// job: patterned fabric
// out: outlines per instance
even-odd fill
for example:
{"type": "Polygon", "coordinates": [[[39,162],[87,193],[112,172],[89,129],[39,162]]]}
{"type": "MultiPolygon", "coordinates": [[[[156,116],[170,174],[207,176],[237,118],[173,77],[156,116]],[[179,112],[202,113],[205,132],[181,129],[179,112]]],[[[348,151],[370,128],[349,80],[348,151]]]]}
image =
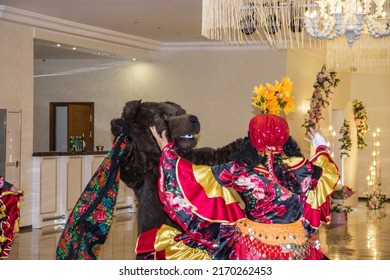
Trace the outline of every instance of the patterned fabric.
{"type": "Polygon", "coordinates": [[[178,230],[167,225],[163,225],[159,228],[156,228],[148,231],[141,234],[136,246],[137,252],[139,254],[153,253],[153,259],[160,260],[210,260],[210,256],[208,255],[207,251],[199,248],[192,248],[188,246],[181,240],[175,241],[174,237],[180,233],[178,230]]]}
{"type": "MultiPolygon", "coordinates": [[[[338,170],[324,149],[318,149],[315,157],[310,160],[302,158],[288,158],[283,161],[288,165],[290,173],[297,183],[283,186],[274,180],[265,167],[260,165],[253,169],[241,163],[230,162],[212,167],[207,167],[194,165],[179,157],[171,143],[163,149],[160,165],[159,194],[165,210],[170,217],[180,225],[184,232],[177,234],[174,238],[174,242],[183,241],[187,246],[207,251],[211,259],[231,259],[244,258],[249,255],[245,253],[247,238],[241,234],[237,224],[246,219],[258,224],[279,225],[299,224],[300,231],[304,231],[304,244],[297,244],[292,240],[275,244],[281,250],[286,245],[292,246],[292,250],[282,256],[284,258],[318,259],[323,257],[318,245],[311,237],[322,223],[329,222],[329,197],[337,183],[339,179],[338,170]],[[237,198],[238,195],[245,208],[240,210],[240,202],[237,198]]],[[[267,245],[267,241],[255,243],[260,246],[258,252],[252,255],[261,258],[263,250],[267,245]]],[[[154,244],[154,249],[159,248],[158,244],[154,244]]],[[[280,253],[274,258],[281,257],[280,253]]],[[[267,259],[273,256],[268,254],[267,259]]]]}
{"type": "Polygon", "coordinates": [[[324,146],[318,146],[315,156],[310,160],[314,163],[315,170],[313,175],[313,179],[314,188],[307,191],[303,212],[304,225],[310,234],[316,233],[322,224],[328,224],[330,221],[330,196],[340,178],[337,166],[334,163],[324,146]]]}
{"type": "Polygon", "coordinates": [[[124,152],[125,147],[128,141],[126,136],[119,136],[116,140],[111,150],[106,156],[78,200],[69,217],[58,243],[56,254],[56,258],[60,260],[71,260],[79,259],[86,260],[97,259],[101,246],[105,242],[112,223],[114,209],[118,193],[120,176],[119,171],[119,161],[124,152]]]}
{"type": "Polygon", "coordinates": [[[20,197],[23,196],[23,191],[17,190],[13,186],[13,185],[4,180],[2,176],[0,176],[0,259],[4,259],[8,257],[14,239],[14,235],[19,232],[20,205],[20,197]]]}

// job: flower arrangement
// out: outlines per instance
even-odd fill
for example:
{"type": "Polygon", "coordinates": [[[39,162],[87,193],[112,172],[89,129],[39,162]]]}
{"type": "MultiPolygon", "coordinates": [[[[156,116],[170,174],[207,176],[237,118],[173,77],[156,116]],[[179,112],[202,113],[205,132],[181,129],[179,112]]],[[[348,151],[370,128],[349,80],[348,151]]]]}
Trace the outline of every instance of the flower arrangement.
{"type": "Polygon", "coordinates": [[[366,193],[367,199],[366,203],[366,207],[371,210],[373,210],[381,208],[386,201],[387,199],[385,194],[379,191],[374,191],[366,193]]]}
{"type": "Polygon", "coordinates": [[[355,121],[357,131],[358,149],[362,149],[367,145],[365,141],[365,136],[369,128],[367,124],[367,114],[366,109],[361,101],[355,100],[352,102],[355,121]]]}
{"type": "Polygon", "coordinates": [[[333,96],[332,88],[338,86],[340,80],[336,78],[336,72],[327,72],[325,64],[317,75],[316,81],[313,85],[314,89],[311,100],[310,108],[308,111],[307,116],[302,126],[306,128],[306,132],[310,132],[310,128],[316,129],[323,118],[322,113],[323,109],[329,105],[329,100],[333,96]]]}
{"type": "Polygon", "coordinates": [[[340,144],[341,142],[340,151],[341,149],[340,157],[343,158],[344,156],[349,157],[349,152],[351,151],[352,143],[350,130],[350,126],[348,121],[344,120],[343,126],[340,129],[340,133],[342,136],[339,140],[340,144]]]}
{"type": "Polygon", "coordinates": [[[265,114],[274,114],[279,115],[282,110],[286,115],[290,112],[293,112],[295,104],[293,100],[292,91],[292,83],[288,77],[284,77],[281,82],[275,81],[275,86],[267,83],[264,87],[261,83],[259,87],[254,87],[253,93],[255,93],[253,100],[252,105],[260,109],[260,113],[265,114]]]}
{"type": "Polygon", "coordinates": [[[331,195],[331,198],[334,199],[339,199],[344,200],[350,197],[354,193],[351,188],[350,188],[347,186],[341,186],[343,187],[336,188],[331,195]]]}

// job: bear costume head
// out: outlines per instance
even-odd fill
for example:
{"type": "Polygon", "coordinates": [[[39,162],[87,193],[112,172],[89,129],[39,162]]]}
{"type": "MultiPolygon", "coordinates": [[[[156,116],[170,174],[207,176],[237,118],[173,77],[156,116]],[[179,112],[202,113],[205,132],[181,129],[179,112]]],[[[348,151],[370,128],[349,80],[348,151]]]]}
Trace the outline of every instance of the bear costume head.
{"type": "Polygon", "coordinates": [[[139,100],[127,102],[123,109],[122,115],[120,119],[113,119],[111,122],[111,130],[114,135],[118,135],[123,126],[119,125],[119,120],[124,120],[126,124],[132,139],[131,143],[126,148],[126,154],[123,158],[121,166],[121,180],[128,186],[135,189],[141,187],[146,177],[152,173],[157,173],[156,164],[158,165],[160,154],[160,150],[150,131],[150,126],[156,126],[159,133],[166,129],[168,139],[174,142],[180,154],[185,154],[195,147],[197,143],[195,136],[200,132],[200,124],[197,117],[193,115],[187,114],[183,108],[177,104],[172,102],[143,102],[139,100]]]}

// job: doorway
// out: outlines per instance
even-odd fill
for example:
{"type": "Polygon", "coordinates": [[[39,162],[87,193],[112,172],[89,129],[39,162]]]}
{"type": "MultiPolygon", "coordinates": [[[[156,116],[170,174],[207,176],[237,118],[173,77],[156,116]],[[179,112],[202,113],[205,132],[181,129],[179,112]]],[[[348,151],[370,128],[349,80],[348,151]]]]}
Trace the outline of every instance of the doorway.
{"type": "Polygon", "coordinates": [[[65,102],[54,102],[50,104],[50,151],[68,152],[73,151],[93,151],[94,143],[94,102],[73,102],[69,103],[65,102]],[[75,149],[70,139],[75,140],[73,139],[83,140],[82,148],[78,147],[75,149]]]}
{"type": "Polygon", "coordinates": [[[0,109],[0,173],[5,179],[7,181],[14,185],[18,189],[20,185],[20,177],[21,155],[21,131],[22,115],[21,111],[15,111],[4,109],[0,109]]]}

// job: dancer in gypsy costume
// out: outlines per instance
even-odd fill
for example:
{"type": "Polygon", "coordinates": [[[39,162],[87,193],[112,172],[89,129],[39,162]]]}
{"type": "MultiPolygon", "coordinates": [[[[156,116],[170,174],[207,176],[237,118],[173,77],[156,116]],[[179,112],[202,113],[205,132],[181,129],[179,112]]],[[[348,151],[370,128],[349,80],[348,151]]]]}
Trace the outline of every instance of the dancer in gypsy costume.
{"type": "Polygon", "coordinates": [[[19,233],[20,203],[20,197],[23,196],[23,191],[18,189],[12,184],[8,182],[0,175],[0,260],[8,258],[15,235],[15,234],[19,233]]]}
{"type": "Polygon", "coordinates": [[[303,157],[295,141],[291,138],[287,121],[278,115],[270,114],[258,114],[250,120],[248,131],[249,136],[235,159],[225,164],[214,166],[203,166],[195,165],[178,156],[172,143],[168,143],[165,132],[159,133],[153,126],[151,130],[162,151],[160,166],[159,194],[165,210],[170,217],[179,224],[183,232],[165,225],[144,233],[139,237],[136,248],[137,253],[150,253],[154,259],[237,259],[241,260],[276,259],[293,259],[304,260],[325,258],[315,234],[323,223],[330,223],[330,196],[339,179],[338,169],[329,155],[324,137],[314,129],[307,139],[317,148],[315,154],[310,160],[303,157]]]}

